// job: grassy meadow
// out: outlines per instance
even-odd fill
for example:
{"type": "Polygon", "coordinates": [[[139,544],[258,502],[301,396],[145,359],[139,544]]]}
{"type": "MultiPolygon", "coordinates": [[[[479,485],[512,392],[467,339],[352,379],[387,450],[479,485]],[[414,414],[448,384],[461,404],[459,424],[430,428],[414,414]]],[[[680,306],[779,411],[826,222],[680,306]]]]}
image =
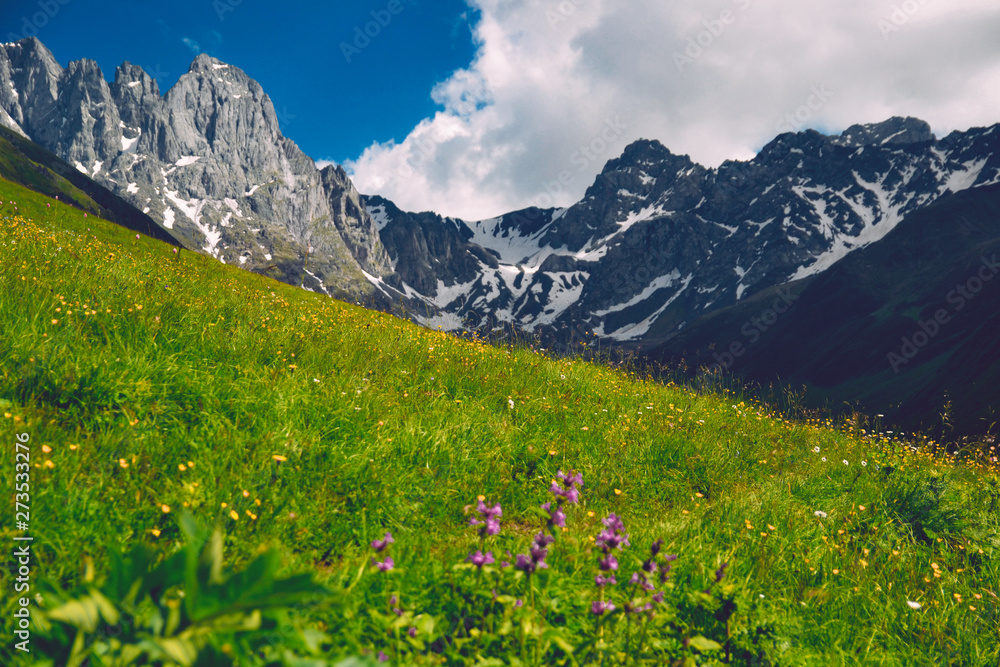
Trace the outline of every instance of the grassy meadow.
{"type": "Polygon", "coordinates": [[[17,650],[14,559],[0,575],[0,664],[476,665],[668,664],[815,665],[995,665],[1000,663],[999,477],[989,442],[955,457],[925,439],[901,442],[862,425],[788,420],[749,400],[655,383],[607,365],[549,358],[527,344],[508,346],[465,340],[270,280],[143,237],[0,179],[0,415],[6,455],[0,485],[8,501],[0,541],[15,549],[15,436],[30,437],[31,654],[17,650]],[[469,520],[486,520],[500,504],[499,534],[469,520]],[[582,475],[582,486],[556,476],[582,475]],[[597,587],[596,575],[618,582],[597,587]]]}

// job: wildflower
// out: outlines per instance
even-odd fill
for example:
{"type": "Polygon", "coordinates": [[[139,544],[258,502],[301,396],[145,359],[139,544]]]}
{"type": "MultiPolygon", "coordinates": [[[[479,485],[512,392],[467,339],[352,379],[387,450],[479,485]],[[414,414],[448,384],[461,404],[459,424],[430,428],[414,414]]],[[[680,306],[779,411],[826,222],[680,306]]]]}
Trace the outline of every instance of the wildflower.
{"type": "Polygon", "coordinates": [[[136,239],[138,240],[140,239],[140,235],[138,234],[136,234],[136,239]]]}
{"type": "Polygon", "coordinates": [[[845,466],[848,466],[849,464],[849,463],[846,459],[842,460],[842,461],[845,466]]]}
{"type": "Polygon", "coordinates": [[[481,568],[485,565],[494,563],[495,561],[492,552],[482,553],[481,550],[477,550],[474,554],[469,555],[467,561],[475,565],[476,567],[481,568]]]}
{"type": "Polygon", "coordinates": [[[715,573],[715,582],[717,583],[721,581],[725,575],[725,571],[729,564],[728,562],[724,562],[720,567],[715,573]]]}
{"type": "Polygon", "coordinates": [[[565,521],[566,517],[562,507],[557,505],[554,511],[551,508],[551,503],[547,502],[540,507],[549,512],[550,516],[547,523],[548,523],[549,527],[556,526],[561,528],[565,527],[565,521]]]}
{"type": "Polygon", "coordinates": [[[662,547],[663,541],[662,537],[651,544],[651,554],[654,558],[659,553],[662,547]]]}
{"type": "Polygon", "coordinates": [[[907,603],[908,606],[913,609],[916,610],[920,609],[923,606],[918,602],[908,600],[907,603]]]}
{"type": "Polygon", "coordinates": [[[394,540],[390,532],[387,532],[382,540],[375,540],[371,542],[371,547],[378,553],[382,552],[389,544],[394,543],[394,540]]]}
{"type": "Polygon", "coordinates": [[[161,510],[164,514],[169,513],[171,508],[168,505],[164,504],[162,505],[161,506],[161,510]]]}
{"type": "Polygon", "coordinates": [[[415,627],[411,627],[407,630],[407,633],[411,638],[415,638],[417,634],[417,628],[415,627]]]}
{"type": "Polygon", "coordinates": [[[510,410],[513,410],[515,406],[514,402],[512,399],[508,399],[508,406],[510,410]]]}
{"type": "Polygon", "coordinates": [[[827,518],[828,516],[829,515],[825,512],[820,510],[814,511],[814,515],[820,518],[827,518]]]}
{"type": "Polygon", "coordinates": [[[284,455],[274,454],[276,455],[272,455],[273,460],[274,460],[280,463],[281,462],[287,461],[287,457],[283,456],[284,455]]]}
{"type": "Polygon", "coordinates": [[[557,480],[561,482],[564,489],[559,489],[555,481],[549,491],[555,495],[564,497],[569,503],[576,503],[578,500],[578,491],[577,487],[583,487],[583,476],[579,473],[573,474],[572,470],[570,475],[568,475],[559,470],[556,476],[557,480]]]}
{"type": "Polygon", "coordinates": [[[813,449],[814,453],[819,453],[821,450],[819,446],[815,446],[813,449]]]}
{"type": "Polygon", "coordinates": [[[593,601],[591,611],[595,616],[599,616],[606,612],[610,613],[614,611],[616,607],[612,602],[593,601]]]}
{"type": "Polygon", "coordinates": [[[380,650],[377,655],[379,662],[386,662],[390,659],[389,658],[384,652],[380,650]]]}
{"type": "Polygon", "coordinates": [[[826,457],[822,457],[821,461],[826,463],[827,459],[826,457]]]}
{"type": "Polygon", "coordinates": [[[862,466],[865,467],[867,466],[867,462],[864,460],[862,460],[861,463],[862,466]]]}
{"type": "Polygon", "coordinates": [[[605,530],[597,536],[596,541],[598,545],[603,547],[609,551],[616,548],[620,550],[623,545],[628,546],[628,536],[619,534],[611,530],[605,530]]]}
{"type": "Polygon", "coordinates": [[[236,521],[239,519],[239,515],[235,510],[231,510],[230,515],[233,520],[236,521]]]}
{"type": "Polygon", "coordinates": [[[548,567],[544,560],[540,560],[536,561],[525,554],[518,554],[514,565],[515,569],[523,571],[527,574],[532,574],[539,568],[546,568],[548,567]]]}
{"type": "Polygon", "coordinates": [[[659,591],[652,596],[653,603],[659,604],[663,602],[664,596],[664,591],[659,591]]]}
{"type": "Polygon", "coordinates": [[[523,571],[527,574],[533,574],[537,569],[549,567],[544,559],[548,556],[546,547],[554,541],[554,538],[543,533],[538,533],[534,538],[528,555],[522,554],[517,554],[514,568],[523,571]]]}
{"type": "Polygon", "coordinates": [[[599,568],[604,571],[617,570],[619,565],[617,560],[612,554],[608,554],[599,561],[599,568]]]}
{"type": "Polygon", "coordinates": [[[616,585],[617,582],[613,574],[608,575],[610,576],[605,577],[599,574],[595,576],[595,585],[599,587],[604,587],[608,585],[616,585]]]}
{"type": "Polygon", "coordinates": [[[633,573],[629,583],[637,585],[647,591],[654,590],[655,586],[648,581],[645,574],[637,571],[633,573]]]}
{"type": "Polygon", "coordinates": [[[500,524],[497,517],[502,516],[502,509],[499,503],[489,509],[482,498],[478,499],[477,510],[484,520],[477,519],[476,517],[471,517],[469,521],[469,526],[482,526],[479,530],[480,536],[484,538],[488,535],[493,536],[497,535],[500,531],[500,524]]]}
{"type": "Polygon", "coordinates": [[[381,572],[385,572],[393,569],[394,565],[393,559],[388,555],[383,562],[379,562],[372,558],[372,562],[381,572]]]}

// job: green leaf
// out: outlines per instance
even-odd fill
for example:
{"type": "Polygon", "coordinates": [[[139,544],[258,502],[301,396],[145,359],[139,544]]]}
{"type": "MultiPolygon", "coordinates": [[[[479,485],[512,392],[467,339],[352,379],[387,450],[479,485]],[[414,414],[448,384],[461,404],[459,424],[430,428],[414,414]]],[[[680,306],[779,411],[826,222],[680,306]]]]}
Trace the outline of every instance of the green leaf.
{"type": "Polygon", "coordinates": [[[426,638],[427,637],[433,636],[435,625],[435,618],[428,614],[420,614],[414,620],[414,625],[417,629],[418,635],[426,638]]]}
{"type": "Polygon", "coordinates": [[[87,595],[71,601],[47,613],[48,618],[66,623],[89,633],[93,633],[102,617],[108,624],[116,624],[119,617],[118,611],[112,603],[97,590],[93,590],[87,595]]]}
{"type": "Polygon", "coordinates": [[[702,652],[705,652],[722,649],[722,645],[701,635],[693,637],[689,640],[689,645],[702,652]]]}
{"type": "Polygon", "coordinates": [[[560,629],[554,628],[549,628],[543,633],[541,637],[543,641],[550,641],[555,644],[566,653],[571,655],[575,652],[575,648],[563,635],[560,629]]]}

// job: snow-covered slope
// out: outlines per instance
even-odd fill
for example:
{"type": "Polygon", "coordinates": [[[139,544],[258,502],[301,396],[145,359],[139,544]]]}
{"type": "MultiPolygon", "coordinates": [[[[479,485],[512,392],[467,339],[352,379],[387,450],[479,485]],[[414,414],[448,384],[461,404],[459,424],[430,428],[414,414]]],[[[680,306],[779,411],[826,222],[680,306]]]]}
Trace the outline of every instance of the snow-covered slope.
{"type": "Polygon", "coordinates": [[[778,136],[749,162],[727,162],[716,169],[706,169],[652,141],[640,140],[627,147],[621,157],[609,162],[581,201],[565,210],[530,209],[476,222],[401,212],[384,198],[369,198],[383,242],[395,264],[395,287],[449,314],[434,321],[449,327],[494,327],[505,323],[541,334],[590,333],[619,343],[664,338],[704,313],[740,300],[762,289],[822,272],[848,253],[881,239],[906,215],[951,192],[1000,181],[1000,131],[996,127],[957,132],[937,141],[922,120],[895,118],[883,123],[855,126],[838,136],[828,137],[813,131],[778,136]]]}

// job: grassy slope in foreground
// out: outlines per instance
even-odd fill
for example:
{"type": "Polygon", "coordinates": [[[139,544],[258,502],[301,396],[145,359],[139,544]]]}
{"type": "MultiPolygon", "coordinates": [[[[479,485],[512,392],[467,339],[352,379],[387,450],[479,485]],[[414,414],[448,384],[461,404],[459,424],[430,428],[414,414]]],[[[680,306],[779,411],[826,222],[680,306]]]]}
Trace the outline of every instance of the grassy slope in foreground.
{"type": "MultiPolygon", "coordinates": [[[[227,558],[241,564],[268,545],[282,549],[288,571],[315,571],[334,591],[351,582],[372,553],[367,543],[391,529],[396,570],[385,575],[368,571],[333,612],[312,612],[332,639],[332,655],[385,648],[368,620],[368,609],[386,610],[387,591],[397,591],[405,609],[437,615],[439,631],[453,621],[439,601],[472,577],[450,569],[478,547],[464,510],[480,494],[504,507],[503,530],[489,547],[496,555],[523,552],[540,523],[530,509],[552,498],[545,490],[559,469],[583,472],[585,488],[536,582],[558,600],[546,620],[582,637],[590,630],[596,555],[591,541],[608,511],[622,516],[633,545],[620,553],[619,585],[608,592],[621,608],[627,581],[657,537],[665,538],[664,553],[679,553],[665,598],[670,609],[689,609],[693,590],[706,588],[723,561],[736,608],[730,631],[782,664],[996,664],[998,649],[996,473],[980,466],[953,464],[890,441],[782,421],[740,401],[644,382],[613,369],[464,341],[288,286],[146,239],[0,180],[0,413],[6,443],[18,432],[29,432],[32,445],[31,527],[38,575],[69,585],[79,582],[87,562],[106,574],[107,549],[147,541],[169,550],[179,540],[175,515],[184,508],[225,529],[227,558]]],[[[3,594],[1,658],[10,650],[13,595],[3,594]]],[[[523,598],[524,581],[507,568],[496,587],[523,598]]],[[[517,650],[517,633],[489,648],[505,662],[517,650]]],[[[10,452],[0,487],[10,499],[14,456],[10,452]]],[[[12,545],[13,516],[0,526],[0,541],[12,545]]]]}

